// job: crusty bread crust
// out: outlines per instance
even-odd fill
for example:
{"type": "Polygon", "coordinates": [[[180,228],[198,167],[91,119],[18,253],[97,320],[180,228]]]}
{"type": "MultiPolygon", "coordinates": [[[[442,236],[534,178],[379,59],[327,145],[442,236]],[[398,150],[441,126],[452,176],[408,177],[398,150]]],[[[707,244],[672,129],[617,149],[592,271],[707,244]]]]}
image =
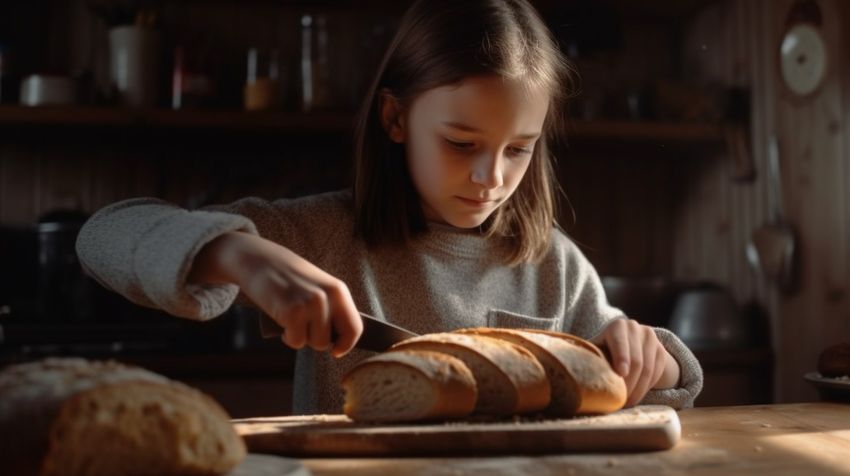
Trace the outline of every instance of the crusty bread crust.
{"type": "MultiPolygon", "coordinates": [[[[618,410],[626,403],[627,391],[623,378],[614,372],[604,358],[572,340],[544,333],[521,330],[497,328],[475,328],[460,330],[456,332],[474,335],[488,336],[512,342],[526,348],[541,360],[556,361],[561,374],[567,376],[569,381],[564,390],[570,394],[552,399],[561,402],[562,408],[549,408],[549,411],[559,416],[571,416],[579,414],[607,413],[618,410]]],[[[558,377],[550,374],[550,380],[558,377]]]]}
{"type": "Polygon", "coordinates": [[[523,331],[547,335],[565,340],[573,344],[584,348],[600,357],[605,358],[603,351],[597,346],[591,342],[575,335],[567,333],[554,331],[549,331],[537,329],[516,329],[523,331]]]}
{"type": "MultiPolygon", "coordinates": [[[[518,345],[489,337],[454,333],[435,333],[408,339],[393,346],[391,350],[402,350],[419,349],[437,351],[449,351],[453,348],[476,354],[491,364],[498,373],[509,382],[512,388],[511,395],[504,395],[506,414],[518,414],[541,411],[549,405],[551,397],[551,389],[544,369],[531,352],[518,345]]],[[[479,394],[482,387],[479,382],[479,394]]],[[[476,374],[476,381],[481,377],[476,374]]],[[[476,369],[471,369],[474,375],[476,369]]]]}
{"type": "Polygon", "coordinates": [[[231,425],[227,414],[215,401],[194,389],[143,369],[112,362],[93,362],[82,359],[52,359],[12,366],[0,372],[0,434],[14,434],[15,438],[0,438],[0,474],[87,474],[179,474],[202,475],[224,474],[245,457],[245,446],[231,425]]]}
{"type": "Polygon", "coordinates": [[[419,409],[411,419],[421,420],[461,418],[467,416],[474,410],[477,398],[477,387],[472,372],[460,359],[444,353],[416,350],[390,352],[376,355],[360,362],[344,375],[341,383],[346,392],[346,398],[344,406],[344,414],[355,420],[363,420],[358,407],[362,404],[353,390],[353,381],[365,373],[376,372],[380,373],[396,366],[404,366],[422,375],[424,379],[430,382],[436,398],[432,407],[419,409]]]}

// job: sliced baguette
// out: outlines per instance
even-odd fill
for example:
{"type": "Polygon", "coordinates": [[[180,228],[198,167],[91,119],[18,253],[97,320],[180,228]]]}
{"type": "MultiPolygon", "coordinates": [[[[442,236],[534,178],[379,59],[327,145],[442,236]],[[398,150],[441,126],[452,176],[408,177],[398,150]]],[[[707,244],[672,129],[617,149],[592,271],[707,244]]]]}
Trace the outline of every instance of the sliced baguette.
{"type": "Polygon", "coordinates": [[[427,351],[411,350],[383,353],[361,361],[342,378],[342,385],[345,390],[344,413],[355,421],[379,422],[461,418],[467,416],[474,410],[477,398],[476,382],[469,368],[459,359],[447,354],[427,351]]]}
{"type": "Polygon", "coordinates": [[[475,413],[498,416],[505,416],[540,411],[549,406],[551,395],[550,386],[544,369],[534,356],[523,347],[491,337],[453,333],[435,333],[421,336],[406,340],[393,346],[391,350],[424,350],[440,352],[457,357],[468,366],[475,378],[478,390],[478,397],[475,409],[475,413]]]}
{"type": "Polygon", "coordinates": [[[604,352],[596,345],[589,341],[572,334],[562,332],[541,330],[537,329],[521,329],[521,330],[528,332],[546,335],[564,340],[583,348],[603,358],[606,358],[604,352]]]}
{"type": "Polygon", "coordinates": [[[468,335],[479,335],[497,338],[522,346],[530,351],[541,363],[546,371],[552,390],[552,401],[546,412],[554,416],[567,417],[583,414],[608,413],[621,409],[626,400],[626,388],[624,380],[613,371],[605,359],[582,346],[575,344],[569,339],[565,339],[542,333],[511,329],[491,328],[477,328],[456,331],[468,335]]]}

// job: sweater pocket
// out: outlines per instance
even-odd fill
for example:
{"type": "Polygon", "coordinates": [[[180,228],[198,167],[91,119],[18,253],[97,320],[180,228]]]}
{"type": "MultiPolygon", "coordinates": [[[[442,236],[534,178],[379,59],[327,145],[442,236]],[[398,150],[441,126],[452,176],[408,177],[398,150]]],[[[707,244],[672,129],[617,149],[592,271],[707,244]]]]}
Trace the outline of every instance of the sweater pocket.
{"type": "Polygon", "coordinates": [[[536,317],[528,316],[508,311],[495,309],[491,309],[488,313],[487,320],[487,327],[515,328],[522,329],[521,328],[554,331],[559,330],[559,319],[555,318],[536,317]]]}

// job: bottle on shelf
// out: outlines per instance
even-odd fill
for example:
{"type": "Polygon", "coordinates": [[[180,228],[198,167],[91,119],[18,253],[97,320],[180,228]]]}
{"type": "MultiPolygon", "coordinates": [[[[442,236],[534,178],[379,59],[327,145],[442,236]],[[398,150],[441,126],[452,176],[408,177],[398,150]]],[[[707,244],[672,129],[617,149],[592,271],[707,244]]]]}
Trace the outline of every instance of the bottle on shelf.
{"type": "Polygon", "coordinates": [[[174,51],[174,67],[172,77],[172,109],[181,109],[208,106],[213,100],[216,90],[216,85],[211,73],[206,66],[203,55],[197,51],[185,46],[177,46],[174,51]]]}
{"type": "Polygon", "coordinates": [[[329,76],[328,39],[327,21],[324,15],[305,14],[301,18],[301,107],[304,112],[320,109],[329,108],[331,101],[329,76]]]}
{"type": "Polygon", "coordinates": [[[247,73],[244,91],[244,108],[249,111],[273,110],[279,108],[281,95],[281,80],[279,54],[278,49],[264,49],[253,47],[248,50],[247,61],[247,73]]]}

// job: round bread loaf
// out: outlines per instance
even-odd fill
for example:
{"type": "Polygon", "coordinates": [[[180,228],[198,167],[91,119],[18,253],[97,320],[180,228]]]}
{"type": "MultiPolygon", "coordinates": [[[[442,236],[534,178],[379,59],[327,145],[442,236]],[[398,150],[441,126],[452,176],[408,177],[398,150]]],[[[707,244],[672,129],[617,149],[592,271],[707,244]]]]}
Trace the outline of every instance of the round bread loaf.
{"type": "Polygon", "coordinates": [[[362,360],[343,377],[342,384],[345,394],[344,413],[355,421],[402,421],[461,418],[470,414],[475,407],[477,396],[477,387],[472,373],[462,361],[450,355],[436,352],[410,350],[385,353],[362,360]]]}
{"type": "Polygon", "coordinates": [[[818,370],[824,377],[838,377],[850,375],[850,343],[841,343],[829,347],[822,351],[818,360],[818,370]]]}
{"type": "Polygon", "coordinates": [[[194,389],[143,369],[112,362],[99,362],[73,358],[47,360],[11,366],[0,372],[0,451],[0,474],[31,475],[218,475],[226,473],[245,457],[245,445],[233,428],[226,413],[214,400],[194,389]]]}

